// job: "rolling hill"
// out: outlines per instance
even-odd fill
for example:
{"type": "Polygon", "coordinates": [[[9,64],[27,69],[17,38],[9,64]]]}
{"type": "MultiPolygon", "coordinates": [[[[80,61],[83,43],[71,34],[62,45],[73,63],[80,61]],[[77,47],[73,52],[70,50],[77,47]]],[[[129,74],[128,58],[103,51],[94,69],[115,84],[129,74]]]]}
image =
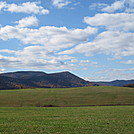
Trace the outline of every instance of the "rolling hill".
{"type": "Polygon", "coordinates": [[[53,107],[51,106],[58,107],[65,107],[84,106],[101,106],[128,105],[134,105],[134,90],[133,88],[125,87],[118,87],[104,86],[106,87],[100,86],[92,86],[88,87],[84,87],[64,88],[47,88],[27,89],[23,89],[17,90],[19,89],[9,90],[0,90],[0,107],[53,107]]]}

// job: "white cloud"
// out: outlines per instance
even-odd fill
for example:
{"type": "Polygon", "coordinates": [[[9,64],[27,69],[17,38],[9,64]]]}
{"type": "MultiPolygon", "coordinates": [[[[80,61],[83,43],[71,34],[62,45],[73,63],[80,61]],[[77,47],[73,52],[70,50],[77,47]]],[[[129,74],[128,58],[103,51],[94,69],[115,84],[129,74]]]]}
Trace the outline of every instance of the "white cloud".
{"type": "Polygon", "coordinates": [[[101,14],[96,14],[95,16],[91,17],[86,17],[84,18],[84,22],[92,26],[94,26],[100,28],[100,27],[104,29],[105,31],[101,33],[96,37],[94,41],[83,43],[80,44],[70,50],[63,51],[62,54],[82,53],[84,53],[88,56],[90,56],[94,54],[95,53],[103,53],[107,55],[111,55],[115,58],[120,58],[123,56],[129,56],[134,55],[134,44],[133,46],[134,38],[134,33],[132,32],[134,29],[134,14],[128,13],[117,13],[113,14],[103,13],[101,14]]]}
{"type": "Polygon", "coordinates": [[[11,56],[2,56],[1,54],[0,61],[0,62],[3,67],[22,68],[45,69],[53,70],[56,69],[73,69],[75,66],[73,62],[72,64],[72,60],[76,58],[66,55],[61,55],[57,53],[63,49],[68,48],[73,46],[82,42],[86,42],[90,36],[97,33],[97,29],[95,28],[88,27],[84,29],[68,29],[65,27],[61,27],[47,26],[41,27],[38,29],[32,29],[25,27],[31,25],[35,23],[28,24],[26,23],[29,18],[23,18],[22,20],[18,21],[18,25],[14,26],[10,26],[8,25],[0,29],[0,40],[16,39],[20,40],[22,43],[27,44],[31,44],[32,46],[25,47],[23,50],[17,50],[19,51],[5,49],[1,50],[0,49],[0,53],[7,53],[13,55],[11,56]]]}
{"type": "Polygon", "coordinates": [[[125,33],[113,31],[105,31],[98,35],[98,37],[93,42],[89,42],[80,44],[73,48],[69,50],[64,50],[66,51],[61,52],[61,54],[66,54],[81,53],[85,53],[86,56],[90,56],[94,54],[95,53],[103,53],[108,55],[112,55],[115,58],[121,58],[123,56],[127,56],[134,55],[134,44],[133,46],[134,38],[134,33],[125,33]]]}
{"type": "Polygon", "coordinates": [[[18,68],[39,69],[47,69],[51,70],[64,69],[73,69],[75,67],[74,64],[68,63],[69,61],[73,59],[74,58],[66,55],[62,56],[63,55],[55,55],[55,54],[50,52],[45,49],[45,46],[28,46],[30,47],[26,47],[22,50],[15,51],[13,50],[6,50],[0,51],[0,52],[13,53],[11,54],[15,56],[4,56],[0,55],[0,59],[1,67],[5,68],[7,67],[14,68],[18,68]]]}
{"type": "MultiPolygon", "coordinates": [[[[82,29],[69,29],[65,27],[45,26],[40,27],[32,29],[27,27],[32,26],[38,26],[38,19],[33,16],[27,17],[20,20],[16,21],[16,26],[12,26],[8,25],[0,28],[0,40],[16,39],[20,41],[24,44],[31,45],[26,47],[24,46],[23,50],[10,50],[6,49],[0,50],[0,53],[5,53],[2,55],[0,55],[0,68],[4,68],[8,67],[13,68],[43,69],[55,70],[60,69],[65,69],[84,68],[82,67],[88,68],[92,66],[97,67],[98,63],[94,61],[77,59],[76,57],[69,56],[68,54],[82,53],[89,56],[99,53],[100,54],[111,55],[115,58],[120,58],[124,56],[129,56],[134,55],[134,44],[133,46],[134,38],[134,33],[132,32],[134,29],[134,14],[132,14],[133,6],[129,3],[133,4],[133,0],[126,0],[127,2],[117,1],[110,5],[104,3],[100,3],[96,4],[90,6],[90,8],[98,8],[107,12],[114,12],[120,9],[120,11],[124,11],[127,13],[107,13],[97,14],[92,17],[85,17],[83,21],[92,26],[82,29]],[[96,37],[91,35],[98,34],[96,29],[103,28],[103,32],[99,33],[96,37]],[[124,7],[126,3],[129,6],[124,7]],[[6,52],[8,56],[4,56],[6,52]],[[90,41],[90,36],[92,37],[90,41]]],[[[0,11],[8,11],[13,13],[44,14],[50,13],[49,11],[41,6],[39,2],[27,2],[20,4],[8,4],[5,2],[0,2],[0,11]]],[[[107,71],[115,72],[110,74],[102,75],[102,73],[97,77],[97,71],[92,79],[98,79],[102,80],[119,78],[125,79],[133,78],[132,73],[128,73],[128,77],[124,72],[128,70],[118,70],[110,69],[107,71]],[[114,73],[116,74],[114,77],[114,73]],[[117,76],[120,75],[120,77],[117,76]]],[[[61,8],[69,4],[71,2],[68,0],[53,0],[53,5],[58,8],[61,8]]],[[[126,64],[134,64],[133,60],[119,62],[126,64]]],[[[133,71],[133,69],[129,69],[129,71],[133,71]]]]}
{"type": "Polygon", "coordinates": [[[82,60],[78,59],[75,57],[70,56],[66,55],[60,55],[51,50],[47,50],[45,46],[30,46],[26,47],[22,50],[10,50],[6,49],[0,50],[0,53],[4,52],[5,53],[12,54],[12,56],[4,56],[0,55],[0,62],[2,67],[7,68],[7,67],[14,68],[18,68],[39,69],[46,69],[53,70],[62,69],[66,69],[73,70],[80,67],[80,68],[90,66],[96,66],[97,64],[98,63],[93,61],[87,60],[82,60]],[[76,63],[77,61],[77,65],[76,63]]]}
{"type": "Polygon", "coordinates": [[[98,65],[99,66],[97,62],[89,60],[84,60],[78,59],[74,57],[69,61],[72,63],[76,65],[78,69],[79,68],[83,70],[86,70],[90,68],[88,67],[97,67],[98,69],[98,65]]]}
{"type": "Polygon", "coordinates": [[[94,3],[88,7],[92,10],[99,9],[104,12],[112,13],[115,12],[120,12],[118,11],[123,12],[134,13],[134,0],[119,0],[114,2],[110,5],[103,3],[94,3]]]}
{"type": "Polygon", "coordinates": [[[8,26],[8,25],[6,26],[1,28],[0,31],[0,39],[3,40],[13,39],[17,39],[21,41],[25,44],[38,44],[47,46],[47,49],[52,50],[59,50],[61,49],[70,47],[75,45],[81,42],[87,41],[90,35],[96,34],[97,32],[96,28],[86,27],[88,28],[82,29],[68,29],[65,27],[59,27],[49,26],[41,27],[38,29],[21,28],[14,26],[8,26]]]}
{"type": "Polygon", "coordinates": [[[117,1],[112,4],[112,5],[104,7],[102,10],[103,11],[108,12],[112,13],[110,12],[115,12],[117,10],[125,8],[124,7],[124,2],[122,1],[117,1]]]}
{"type": "Polygon", "coordinates": [[[134,30],[134,14],[124,13],[120,13],[112,14],[105,13],[101,14],[96,14],[95,16],[91,17],[86,17],[84,18],[84,22],[90,25],[95,26],[105,26],[106,28],[112,30],[110,29],[115,30],[123,30],[127,31],[130,30],[134,30]]]}
{"type": "Polygon", "coordinates": [[[97,64],[97,62],[95,62],[88,60],[80,60],[80,63],[87,63],[91,64],[89,63],[93,64],[97,64]]]}
{"type": "Polygon", "coordinates": [[[31,17],[26,17],[20,20],[15,22],[16,23],[18,23],[17,27],[23,27],[34,26],[38,26],[38,19],[34,16],[29,16],[31,17]]]}
{"type": "Polygon", "coordinates": [[[58,8],[62,8],[67,5],[71,3],[70,1],[66,0],[52,0],[52,4],[56,7],[58,8]]]}
{"type": "Polygon", "coordinates": [[[127,61],[122,61],[118,63],[129,64],[134,64],[134,60],[129,60],[127,61]]]}
{"type": "Polygon", "coordinates": [[[37,14],[48,14],[49,12],[49,10],[45,9],[41,6],[39,6],[40,2],[27,2],[19,4],[18,5],[13,3],[11,4],[9,4],[5,2],[0,2],[0,10],[4,11],[8,11],[12,13],[25,13],[32,14],[30,13],[37,14]]]}
{"type": "Polygon", "coordinates": [[[0,52],[11,53],[13,53],[14,55],[15,51],[15,50],[3,49],[1,49],[0,52]]]}
{"type": "Polygon", "coordinates": [[[5,71],[5,69],[4,68],[0,68],[0,73],[4,73],[5,71]]]}
{"type": "Polygon", "coordinates": [[[87,70],[91,67],[97,68],[96,67],[98,68],[99,66],[97,62],[89,60],[79,60],[77,64],[77,68],[78,67],[82,69],[83,70],[87,70]],[[79,66],[80,66],[81,67],[79,67],[79,66]]]}
{"type": "Polygon", "coordinates": [[[7,4],[5,3],[7,2],[4,2],[0,1],[0,11],[4,8],[5,8],[7,4]]]}
{"type": "Polygon", "coordinates": [[[101,9],[109,5],[105,4],[106,3],[94,3],[90,5],[89,8],[91,10],[101,9]]]}
{"type": "Polygon", "coordinates": [[[100,71],[92,73],[92,76],[90,77],[84,78],[90,81],[106,81],[121,80],[127,80],[134,79],[134,72],[133,74],[134,68],[120,69],[113,68],[109,69],[101,70],[100,71]]]}

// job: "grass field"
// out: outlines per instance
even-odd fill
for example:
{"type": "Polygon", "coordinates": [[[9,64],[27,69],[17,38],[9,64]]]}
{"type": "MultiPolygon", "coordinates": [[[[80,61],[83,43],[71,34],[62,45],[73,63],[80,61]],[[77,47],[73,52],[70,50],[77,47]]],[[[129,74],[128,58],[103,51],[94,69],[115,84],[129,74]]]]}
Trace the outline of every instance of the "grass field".
{"type": "Polygon", "coordinates": [[[122,87],[105,87],[99,86],[101,87],[88,87],[72,88],[68,88],[54,89],[50,88],[46,89],[29,89],[9,90],[0,90],[0,107],[43,107],[51,105],[56,106],[62,106],[60,107],[67,106],[80,106],[99,105],[103,105],[130,104],[134,104],[134,88],[122,87]]]}
{"type": "Polygon", "coordinates": [[[125,87],[82,87],[78,88],[46,89],[32,89],[10,90],[0,90],[0,134],[134,134],[134,106],[104,106],[86,107],[84,106],[97,105],[122,105],[129,104],[134,105],[134,89],[125,87]],[[49,106],[58,106],[56,107],[47,107],[49,106]]]}
{"type": "Polygon", "coordinates": [[[134,134],[134,106],[99,106],[94,107],[60,107],[46,108],[40,107],[42,108],[36,107],[24,108],[6,108],[0,108],[0,134],[134,134]]]}

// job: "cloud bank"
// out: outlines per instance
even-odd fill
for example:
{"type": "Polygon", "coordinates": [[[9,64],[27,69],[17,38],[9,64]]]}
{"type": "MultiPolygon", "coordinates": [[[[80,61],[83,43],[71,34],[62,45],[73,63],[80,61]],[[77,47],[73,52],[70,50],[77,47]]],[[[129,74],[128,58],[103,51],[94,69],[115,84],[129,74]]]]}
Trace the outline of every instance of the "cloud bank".
{"type": "Polygon", "coordinates": [[[0,58],[1,66],[4,67],[23,68],[28,68],[26,67],[33,68],[54,69],[63,69],[72,68],[75,66],[74,65],[71,61],[76,58],[70,56],[57,54],[64,49],[72,47],[82,42],[86,42],[90,36],[91,36],[97,33],[97,29],[95,28],[87,27],[84,29],[69,29],[65,27],[44,26],[40,27],[37,29],[27,28],[30,26],[38,25],[38,20],[35,16],[31,16],[29,17],[23,18],[20,20],[15,22],[19,25],[12,26],[8,25],[4,26],[6,27],[1,27],[0,32],[0,39],[2,40],[17,39],[23,43],[23,44],[27,45],[31,44],[33,46],[27,46],[26,48],[25,46],[23,50],[18,50],[18,51],[6,49],[0,50],[1,53],[6,53],[14,55],[10,57],[8,56],[4,56],[0,55],[0,58]]]}

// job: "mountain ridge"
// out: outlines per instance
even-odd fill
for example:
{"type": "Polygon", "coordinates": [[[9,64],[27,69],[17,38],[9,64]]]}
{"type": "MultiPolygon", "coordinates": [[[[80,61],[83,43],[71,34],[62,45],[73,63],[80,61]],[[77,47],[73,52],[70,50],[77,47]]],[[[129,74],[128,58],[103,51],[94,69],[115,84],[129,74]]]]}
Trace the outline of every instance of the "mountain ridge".
{"type": "Polygon", "coordinates": [[[132,80],[116,80],[108,82],[102,81],[104,82],[94,82],[101,86],[125,86],[129,84],[134,84],[134,79],[130,79],[132,80]]]}
{"type": "Polygon", "coordinates": [[[67,71],[63,72],[56,73],[52,73],[48,74],[40,71],[18,71],[16,72],[12,72],[0,74],[0,89],[6,89],[29,88],[63,88],[76,87],[89,86],[93,84],[67,71]]]}
{"type": "Polygon", "coordinates": [[[18,71],[16,72],[9,72],[0,74],[0,90],[5,89],[13,89],[30,88],[65,88],[76,87],[93,86],[126,86],[130,84],[134,84],[134,80],[116,80],[108,82],[98,82],[90,81],[92,82],[87,81],[72,73],[68,71],[52,73],[47,73],[40,71],[18,71]]]}

